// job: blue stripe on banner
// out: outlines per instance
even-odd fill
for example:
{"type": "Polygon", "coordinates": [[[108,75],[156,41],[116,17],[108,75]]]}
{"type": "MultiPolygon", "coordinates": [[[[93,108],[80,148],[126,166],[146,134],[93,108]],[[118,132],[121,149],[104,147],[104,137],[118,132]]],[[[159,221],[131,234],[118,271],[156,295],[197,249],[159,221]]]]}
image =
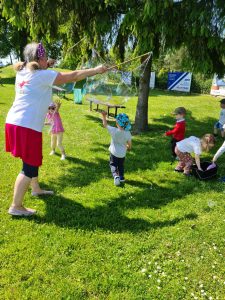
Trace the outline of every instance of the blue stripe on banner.
{"type": "Polygon", "coordinates": [[[188,75],[188,72],[186,72],[178,78],[172,85],[168,87],[168,90],[170,90],[175,87],[178,83],[188,75]]]}

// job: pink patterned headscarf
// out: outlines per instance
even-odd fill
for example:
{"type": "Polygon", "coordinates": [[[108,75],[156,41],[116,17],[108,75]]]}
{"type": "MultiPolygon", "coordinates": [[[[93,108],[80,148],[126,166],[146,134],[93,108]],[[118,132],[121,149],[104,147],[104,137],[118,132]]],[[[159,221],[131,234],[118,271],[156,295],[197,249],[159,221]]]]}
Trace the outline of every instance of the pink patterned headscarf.
{"type": "Polygon", "coordinates": [[[37,54],[38,58],[40,58],[44,57],[46,52],[41,42],[40,44],[39,42],[37,50],[37,54]]]}

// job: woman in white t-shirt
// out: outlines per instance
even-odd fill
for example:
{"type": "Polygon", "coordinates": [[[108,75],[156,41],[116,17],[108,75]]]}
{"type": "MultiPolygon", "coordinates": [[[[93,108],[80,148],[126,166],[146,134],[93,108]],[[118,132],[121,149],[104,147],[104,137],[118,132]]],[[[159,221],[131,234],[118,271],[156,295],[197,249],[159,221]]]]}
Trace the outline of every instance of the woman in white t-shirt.
{"type": "Polygon", "coordinates": [[[215,139],[213,135],[211,134],[205,134],[201,139],[194,136],[192,136],[181,141],[176,143],[175,152],[176,154],[179,159],[179,163],[175,169],[175,171],[179,172],[183,172],[184,175],[188,176],[190,175],[190,171],[193,164],[193,159],[190,153],[194,153],[195,157],[195,161],[197,166],[199,170],[203,170],[201,169],[200,160],[200,156],[203,151],[208,152],[215,144],[215,139]]]}
{"type": "Polygon", "coordinates": [[[79,70],[68,72],[59,72],[48,70],[48,63],[45,50],[41,43],[29,43],[24,50],[24,57],[25,61],[14,65],[17,72],[15,86],[16,94],[14,102],[7,115],[5,127],[5,133],[6,151],[11,153],[14,157],[21,157],[23,164],[22,170],[18,175],[15,183],[13,201],[8,211],[10,215],[27,216],[37,213],[32,209],[23,207],[23,202],[24,196],[30,185],[32,189],[32,195],[37,196],[45,194],[53,194],[53,191],[46,191],[41,189],[38,182],[38,169],[42,162],[42,131],[47,110],[52,98],[52,84],[60,85],[66,83],[79,81],[87,77],[106,72],[107,68],[103,66],[98,66],[94,68],[83,70],[79,70]]]}

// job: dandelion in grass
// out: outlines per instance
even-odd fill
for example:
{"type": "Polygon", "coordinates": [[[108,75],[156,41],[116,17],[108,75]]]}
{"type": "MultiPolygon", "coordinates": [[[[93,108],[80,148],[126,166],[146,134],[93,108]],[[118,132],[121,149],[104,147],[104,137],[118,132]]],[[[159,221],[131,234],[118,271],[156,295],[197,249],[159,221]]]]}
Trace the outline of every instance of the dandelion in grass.
{"type": "Polygon", "coordinates": [[[208,200],[208,207],[213,208],[215,205],[216,207],[216,202],[212,201],[213,200],[208,200]]]}

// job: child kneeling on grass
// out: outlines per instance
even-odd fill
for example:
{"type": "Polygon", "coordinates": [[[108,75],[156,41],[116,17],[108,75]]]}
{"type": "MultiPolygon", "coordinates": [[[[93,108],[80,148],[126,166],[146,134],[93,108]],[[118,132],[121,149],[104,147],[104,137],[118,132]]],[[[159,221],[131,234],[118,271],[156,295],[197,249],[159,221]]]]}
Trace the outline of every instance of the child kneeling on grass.
{"type": "Polygon", "coordinates": [[[118,114],[116,118],[116,124],[117,128],[108,125],[106,119],[107,113],[104,111],[102,111],[102,115],[103,125],[108,131],[111,136],[111,143],[109,148],[110,154],[110,168],[114,179],[114,183],[117,187],[121,182],[125,182],[124,173],[124,164],[126,153],[126,151],[131,149],[131,132],[130,134],[131,125],[129,119],[127,115],[123,113],[118,114]]]}
{"type": "Polygon", "coordinates": [[[213,135],[211,134],[205,134],[201,139],[194,136],[192,136],[181,141],[176,143],[175,152],[179,158],[179,162],[175,170],[175,171],[179,172],[183,172],[184,175],[189,176],[190,174],[191,168],[193,164],[193,159],[191,155],[191,153],[195,153],[195,161],[198,168],[198,170],[202,171],[200,163],[200,156],[203,151],[207,152],[212,148],[214,147],[215,143],[215,139],[213,135]]]}

